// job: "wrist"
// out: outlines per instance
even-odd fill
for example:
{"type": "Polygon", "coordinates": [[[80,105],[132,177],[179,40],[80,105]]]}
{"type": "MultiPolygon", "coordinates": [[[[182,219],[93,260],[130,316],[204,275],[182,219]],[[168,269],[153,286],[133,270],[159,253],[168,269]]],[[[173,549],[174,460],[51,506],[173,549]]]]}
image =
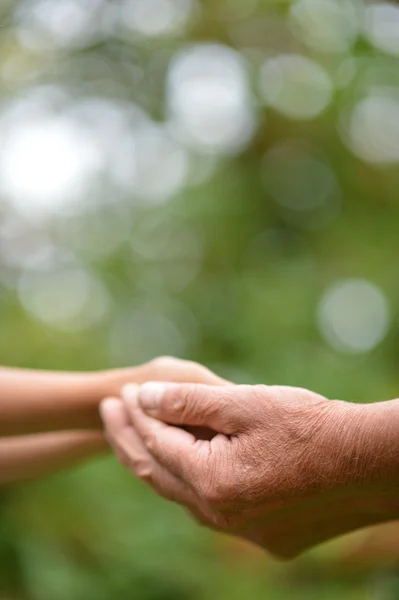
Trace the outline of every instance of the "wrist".
{"type": "Polygon", "coordinates": [[[81,395],[85,396],[87,405],[96,409],[98,414],[98,408],[101,401],[108,397],[120,397],[123,386],[128,383],[135,382],[140,379],[140,367],[127,367],[125,368],[105,370],[96,372],[85,373],[81,385],[81,395]]]}
{"type": "Polygon", "coordinates": [[[361,406],[363,434],[367,465],[367,476],[370,483],[382,492],[399,492],[399,400],[393,400],[361,406]]]}
{"type": "Polygon", "coordinates": [[[100,398],[100,401],[107,397],[120,397],[123,386],[128,383],[132,382],[133,383],[137,381],[136,372],[140,368],[130,367],[122,368],[106,370],[90,374],[91,384],[95,390],[96,396],[100,398]]]}
{"type": "Polygon", "coordinates": [[[104,398],[111,395],[115,395],[114,389],[111,385],[106,371],[101,371],[97,372],[79,373],[72,375],[70,380],[71,402],[73,406],[77,421],[76,428],[80,429],[97,430],[103,428],[101,419],[99,415],[99,405],[104,398]]]}
{"type": "Polygon", "coordinates": [[[399,518],[399,401],[393,401],[364,405],[332,400],[330,418],[326,423],[326,433],[320,437],[321,451],[319,450],[329,463],[327,488],[337,498],[341,498],[349,511],[355,511],[359,514],[372,515],[372,522],[391,520],[399,518]]]}

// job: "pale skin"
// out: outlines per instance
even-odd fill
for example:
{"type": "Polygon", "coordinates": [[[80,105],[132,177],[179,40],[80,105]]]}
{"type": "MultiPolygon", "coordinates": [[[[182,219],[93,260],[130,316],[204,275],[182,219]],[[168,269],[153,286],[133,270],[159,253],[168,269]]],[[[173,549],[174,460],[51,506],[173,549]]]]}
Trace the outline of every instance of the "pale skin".
{"type": "Polygon", "coordinates": [[[213,528],[239,536],[256,543],[278,557],[292,558],[314,545],[352,530],[399,518],[399,404],[397,400],[368,405],[362,405],[330,400],[307,390],[285,387],[155,383],[125,387],[122,400],[110,397],[102,403],[101,410],[108,438],[122,463],[161,495],[186,507],[198,521],[213,528]],[[190,425],[213,431],[213,436],[197,434],[187,431],[190,425]]]}
{"type": "Polygon", "coordinates": [[[0,486],[11,484],[44,476],[106,451],[109,447],[104,437],[98,410],[100,402],[106,395],[119,394],[122,387],[128,382],[143,383],[149,379],[162,380],[207,382],[217,386],[224,381],[203,367],[191,362],[162,357],[137,367],[90,373],[74,373],[34,371],[0,367],[0,486]]]}

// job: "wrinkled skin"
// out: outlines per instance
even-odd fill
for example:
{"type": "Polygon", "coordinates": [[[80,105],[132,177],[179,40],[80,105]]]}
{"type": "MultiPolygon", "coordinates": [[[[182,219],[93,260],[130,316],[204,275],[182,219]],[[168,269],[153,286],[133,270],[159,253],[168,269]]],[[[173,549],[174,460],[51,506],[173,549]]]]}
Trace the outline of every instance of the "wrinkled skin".
{"type": "MultiPolygon", "coordinates": [[[[162,496],[186,506],[196,519],[207,526],[251,540],[281,558],[291,558],[317,543],[362,526],[395,518],[399,515],[397,498],[387,497],[386,479],[377,477],[381,467],[373,458],[376,445],[367,434],[374,422],[364,406],[329,400],[306,390],[286,387],[147,383],[142,386],[130,385],[123,392],[124,401],[114,398],[107,399],[102,405],[102,415],[109,440],[121,461],[162,496]],[[206,439],[180,427],[200,427],[212,432],[206,439]]],[[[385,464],[386,475],[398,467],[396,459],[385,464]]]]}

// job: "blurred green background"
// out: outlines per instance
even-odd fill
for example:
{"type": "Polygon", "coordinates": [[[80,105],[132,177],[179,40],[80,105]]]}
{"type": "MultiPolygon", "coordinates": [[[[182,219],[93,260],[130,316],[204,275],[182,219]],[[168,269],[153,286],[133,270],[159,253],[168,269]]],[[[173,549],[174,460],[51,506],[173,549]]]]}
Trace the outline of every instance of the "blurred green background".
{"type": "MultiPolygon", "coordinates": [[[[2,0],[0,9],[0,364],[51,369],[86,370],[136,364],[163,354],[198,360],[234,382],[284,384],[308,387],[331,398],[368,402],[399,396],[398,288],[399,158],[399,4],[356,0],[19,0],[2,0]]],[[[35,484],[0,491],[0,599],[5,600],[184,600],[293,599],[386,600],[399,598],[395,563],[399,558],[399,542],[391,542],[388,559],[353,557],[361,536],[325,546],[288,565],[277,565],[256,551],[197,528],[180,509],[157,498],[131,477],[110,457],[35,484]]]]}

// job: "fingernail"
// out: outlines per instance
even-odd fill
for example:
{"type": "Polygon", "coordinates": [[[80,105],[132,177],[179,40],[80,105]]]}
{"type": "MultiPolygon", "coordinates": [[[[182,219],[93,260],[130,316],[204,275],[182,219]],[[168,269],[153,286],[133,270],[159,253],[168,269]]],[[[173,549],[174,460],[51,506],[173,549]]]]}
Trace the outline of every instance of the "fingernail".
{"type": "Polygon", "coordinates": [[[157,382],[150,382],[142,385],[140,389],[138,397],[138,401],[142,409],[146,412],[156,412],[159,408],[161,399],[164,394],[165,390],[165,384],[157,382]]]}
{"type": "Polygon", "coordinates": [[[124,401],[130,404],[137,404],[137,399],[138,395],[139,387],[137,384],[127,384],[122,388],[121,392],[121,396],[124,401]]]}
{"type": "Polygon", "coordinates": [[[99,409],[100,416],[103,421],[105,420],[109,412],[116,403],[120,402],[119,399],[112,397],[107,397],[102,400],[100,404],[99,409]]]}

